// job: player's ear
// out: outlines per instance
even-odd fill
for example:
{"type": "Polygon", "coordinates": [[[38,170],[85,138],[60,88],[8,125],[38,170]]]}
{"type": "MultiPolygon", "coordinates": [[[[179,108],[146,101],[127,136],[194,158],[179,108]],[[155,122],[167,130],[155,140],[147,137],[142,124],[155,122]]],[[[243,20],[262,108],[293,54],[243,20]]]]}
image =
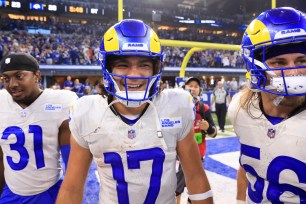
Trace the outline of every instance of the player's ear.
{"type": "Polygon", "coordinates": [[[41,75],[40,70],[36,70],[38,71],[34,72],[34,78],[36,83],[40,82],[41,78],[41,75]]]}

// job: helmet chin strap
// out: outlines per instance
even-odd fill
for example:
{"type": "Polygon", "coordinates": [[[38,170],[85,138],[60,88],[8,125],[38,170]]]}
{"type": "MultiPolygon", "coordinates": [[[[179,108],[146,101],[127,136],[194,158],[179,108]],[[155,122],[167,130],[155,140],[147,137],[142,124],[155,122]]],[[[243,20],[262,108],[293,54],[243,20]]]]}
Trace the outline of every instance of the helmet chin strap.
{"type": "MultiPolygon", "coordinates": [[[[284,97],[285,96],[278,96],[273,100],[273,104],[276,106],[278,106],[284,97]]],[[[251,82],[250,84],[250,80],[249,83],[247,85],[249,89],[253,92],[261,92],[263,91],[258,89],[252,88],[251,82]]],[[[271,86],[266,86],[265,88],[271,90],[276,88],[271,86]]]]}
{"type": "Polygon", "coordinates": [[[273,100],[273,104],[276,106],[278,106],[282,100],[283,100],[284,96],[278,96],[273,100]]]}

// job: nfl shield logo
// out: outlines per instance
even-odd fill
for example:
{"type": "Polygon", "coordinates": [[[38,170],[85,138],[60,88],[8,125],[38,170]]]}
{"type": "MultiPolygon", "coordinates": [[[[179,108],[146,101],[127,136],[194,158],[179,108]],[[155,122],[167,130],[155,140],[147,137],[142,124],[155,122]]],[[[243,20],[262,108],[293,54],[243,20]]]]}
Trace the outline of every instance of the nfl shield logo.
{"type": "Polygon", "coordinates": [[[273,138],[275,137],[275,131],[276,133],[275,129],[271,128],[269,128],[267,134],[268,137],[272,139],[273,138]]]}
{"type": "Polygon", "coordinates": [[[128,138],[130,139],[134,139],[136,137],[136,133],[135,130],[129,130],[128,133],[128,138]]]}

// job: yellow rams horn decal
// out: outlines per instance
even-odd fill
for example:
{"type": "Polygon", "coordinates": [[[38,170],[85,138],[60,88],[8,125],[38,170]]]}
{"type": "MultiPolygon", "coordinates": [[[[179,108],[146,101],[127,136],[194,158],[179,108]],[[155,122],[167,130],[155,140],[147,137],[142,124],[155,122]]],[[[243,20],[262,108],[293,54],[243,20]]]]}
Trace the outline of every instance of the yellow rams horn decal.
{"type": "Polygon", "coordinates": [[[115,29],[115,28],[111,27],[113,28],[111,28],[105,33],[104,38],[104,43],[105,51],[114,51],[119,50],[119,41],[117,33],[115,29]]]}
{"type": "Polygon", "coordinates": [[[155,53],[159,53],[161,52],[161,48],[160,41],[156,33],[151,29],[150,44],[150,51],[155,53]]]}
{"type": "Polygon", "coordinates": [[[267,41],[271,41],[271,37],[269,32],[265,24],[258,20],[253,20],[249,26],[247,27],[246,32],[250,39],[253,45],[267,41]]]}

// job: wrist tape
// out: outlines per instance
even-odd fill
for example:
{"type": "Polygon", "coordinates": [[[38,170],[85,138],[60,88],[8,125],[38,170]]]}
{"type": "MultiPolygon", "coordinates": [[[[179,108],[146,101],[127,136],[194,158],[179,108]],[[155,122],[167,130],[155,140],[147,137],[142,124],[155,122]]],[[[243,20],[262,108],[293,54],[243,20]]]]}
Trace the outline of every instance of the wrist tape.
{"type": "Polygon", "coordinates": [[[208,198],[213,196],[212,191],[210,190],[204,193],[198,194],[188,195],[190,196],[188,196],[190,200],[204,200],[208,198]]]}

